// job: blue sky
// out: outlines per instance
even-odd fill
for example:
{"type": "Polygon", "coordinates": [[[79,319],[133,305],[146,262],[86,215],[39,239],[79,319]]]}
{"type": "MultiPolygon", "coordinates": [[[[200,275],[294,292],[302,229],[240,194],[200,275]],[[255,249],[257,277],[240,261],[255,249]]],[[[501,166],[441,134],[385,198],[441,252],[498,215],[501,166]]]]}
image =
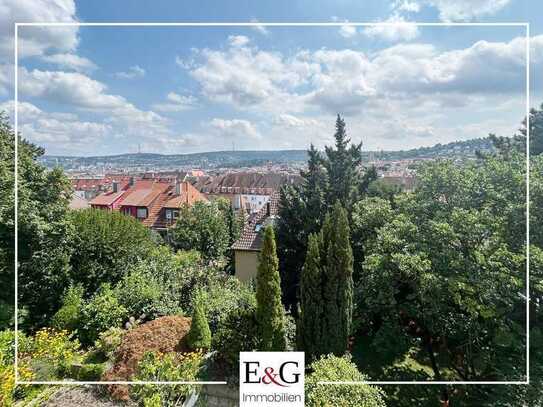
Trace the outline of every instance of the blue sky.
{"type": "Polygon", "coordinates": [[[417,27],[408,22],[531,22],[532,78],[532,106],[541,104],[541,82],[537,75],[543,66],[543,6],[536,1],[508,0],[293,1],[144,1],[0,0],[0,109],[13,111],[13,22],[339,22],[396,22],[394,27],[264,27],[80,27],[20,28],[19,53],[19,129],[24,137],[45,147],[48,154],[77,155],[113,154],[135,152],[182,153],[236,149],[277,149],[306,148],[311,142],[321,148],[332,140],[335,115],[339,112],[345,116],[352,140],[363,141],[367,150],[403,149],[486,136],[490,132],[508,136],[517,129],[525,111],[524,27],[417,27]]]}

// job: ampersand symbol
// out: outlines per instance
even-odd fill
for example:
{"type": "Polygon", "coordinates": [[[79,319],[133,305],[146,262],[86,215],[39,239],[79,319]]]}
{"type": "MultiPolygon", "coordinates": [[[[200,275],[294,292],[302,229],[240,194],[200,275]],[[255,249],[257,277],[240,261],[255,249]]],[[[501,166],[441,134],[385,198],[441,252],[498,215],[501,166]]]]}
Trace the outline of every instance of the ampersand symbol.
{"type": "Polygon", "coordinates": [[[279,375],[274,373],[274,369],[271,367],[269,367],[264,369],[265,374],[262,378],[262,382],[265,384],[269,384],[273,383],[282,387],[288,387],[280,383],[274,379],[279,375]]]}

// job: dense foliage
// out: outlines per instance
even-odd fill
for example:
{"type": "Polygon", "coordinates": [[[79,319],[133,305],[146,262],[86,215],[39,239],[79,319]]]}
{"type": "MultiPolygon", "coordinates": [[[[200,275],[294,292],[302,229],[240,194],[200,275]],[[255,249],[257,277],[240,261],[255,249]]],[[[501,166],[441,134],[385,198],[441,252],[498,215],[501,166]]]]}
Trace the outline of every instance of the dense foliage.
{"type": "Polygon", "coordinates": [[[256,293],[257,307],[256,314],[259,326],[260,345],[258,350],[265,351],[282,351],[286,349],[286,341],[284,323],[284,311],[281,299],[280,279],[279,274],[274,231],[272,225],[267,225],[263,231],[263,241],[261,251],[259,255],[259,261],[256,279],[256,293]]]}
{"type": "Polygon", "coordinates": [[[229,227],[226,222],[224,215],[219,206],[216,202],[209,203],[197,202],[191,206],[185,204],[181,207],[178,221],[175,226],[171,231],[170,236],[171,242],[175,248],[183,250],[198,250],[206,260],[217,259],[226,254],[229,245],[229,227]]]}
{"type": "MultiPolygon", "coordinates": [[[[338,115],[336,122],[335,142],[334,146],[327,146],[323,155],[312,146],[308,152],[308,169],[301,172],[302,180],[301,185],[295,186],[287,185],[281,189],[279,217],[277,226],[278,248],[284,305],[296,311],[298,301],[299,281],[307,249],[308,235],[319,232],[323,224],[325,215],[337,201],[350,213],[355,202],[365,195],[370,184],[377,176],[375,169],[371,168],[364,172],[359,169],[362,162],[361,144],[353,145],[347,135],[344,120],[338,115]]],[[[363,253],[355,252],[355,256],[363,253]]],[[[355,257],[355,262],[359,260],[355,257]]]]}
{"type": "Polygon", "coordinates": [[[311,364],[310,369],[311,373],[305,378],[306,394],[306,405],[314,407],[336,406],[341,407],[382,407],[386,406],[382,391],[375,387],[366,384],[348,385],[341,385],[319,384],[320,381],[329,381],[333,382],[342,381],[355,382],[369,380],[364,375],[359,372],[355,364],[351,362],[350,357],[338,357],[331,355],[326,355],[311,364]]]}
{"type": "Polygon", "coordinates": [[[337,201],[330,213],[326,216],[322,230],[318,235],[310,235],[310,244],[302,274],[301,295],[301,315],[298,328],[299,332],[298,336],[301,348],[305,350],[310,360],[321,355],[331,353],[339,356],[344,354],[348,346],[348,338],[352,331],[353,295],[353,261],[348,220],[346,212],[337,201]]]}
{"type": "Polygon", "coordinates": [[[196,303],[193,307],[192,317],[190,330],[187,336],[187,344],[191,350],[208,350],[211,346],[211,333],[204,308],[205,306],[200,296],[195,301],[196,303]]]}

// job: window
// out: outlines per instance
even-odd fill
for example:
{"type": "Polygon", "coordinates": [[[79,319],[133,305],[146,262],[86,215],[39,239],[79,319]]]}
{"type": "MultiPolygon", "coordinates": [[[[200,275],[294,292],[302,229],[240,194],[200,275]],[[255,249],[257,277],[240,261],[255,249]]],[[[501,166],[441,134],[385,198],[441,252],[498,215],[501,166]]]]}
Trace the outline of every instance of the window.
{"type": "Polygon", "coordinates": [[[137,208],[137,218],[139,219],[143,219],[147,218],[147,208],[137,208]]]}
{"type": "Polygon", "coordinates": [[[165,214],[165,216],[167,220],[171,220],[172,218],[172,211],[170,209],[166,209],[165,214]]]}
{"type": "Polygon", "coordinates": [[[179,210],[173,210],[172,213],[172,218],[174,219],[178,219],[179,217],[179,210]]]}

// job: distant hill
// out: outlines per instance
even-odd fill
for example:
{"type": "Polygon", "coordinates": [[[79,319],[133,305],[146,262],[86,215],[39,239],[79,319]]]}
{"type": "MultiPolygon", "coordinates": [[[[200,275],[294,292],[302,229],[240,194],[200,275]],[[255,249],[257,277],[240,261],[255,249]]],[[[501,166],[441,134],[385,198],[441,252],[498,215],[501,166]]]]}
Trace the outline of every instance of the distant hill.
{"type": "MultiPolygon", "coordinates": [[[[140,167],[153,168],[176,167],[207,168],[234,168],[260,166],[268,163],[279,164],[301,164],[307,160],[307,150],[276,150],[272,151],[260,150],[258,151],[225,151],[169,155],[146,153],[83,157],[45,155],[40,159],[43,164],[49,167],[61,166],[66,169],[76,169],[88,167],[108,167],[117,168],[140,167]]],[[[363,151],[364,159],[394,160],[423,158],[468,157],[475,156],[476,151],[488,151],[492,149],[492,144],[488,138],[480,138],[464,141],[459,141],[446,144],[438,144],[431,147],[423,147],[415,149],[395,151],[363,151]]]]}

